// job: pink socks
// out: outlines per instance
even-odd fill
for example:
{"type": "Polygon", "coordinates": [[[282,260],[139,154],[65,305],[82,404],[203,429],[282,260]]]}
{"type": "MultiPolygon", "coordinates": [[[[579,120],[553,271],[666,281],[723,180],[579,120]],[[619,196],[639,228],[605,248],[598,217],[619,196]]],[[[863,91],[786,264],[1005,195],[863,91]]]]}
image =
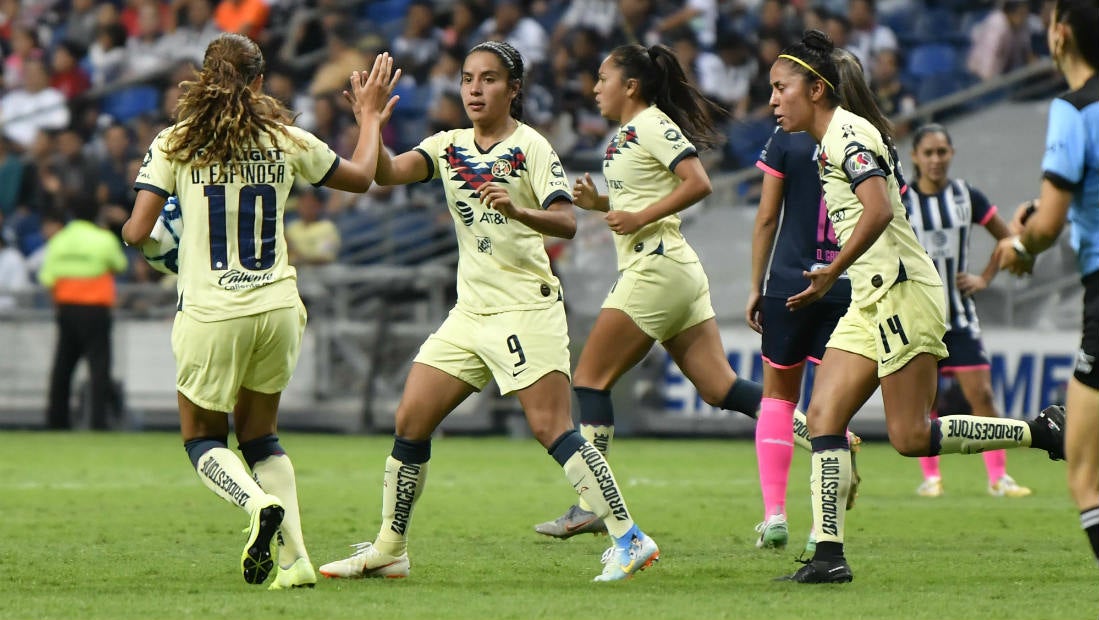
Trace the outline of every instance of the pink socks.
{"type": "Polygon", "coordinates": [[[791,465],[793,450],[793,414],[796,403],[770,398],[762,398],[755,431],[755,439],[760,482],[765,511],[764,518],[777,514],[785,514],[785,503],[787,492],[788,476],[791,465]]]}

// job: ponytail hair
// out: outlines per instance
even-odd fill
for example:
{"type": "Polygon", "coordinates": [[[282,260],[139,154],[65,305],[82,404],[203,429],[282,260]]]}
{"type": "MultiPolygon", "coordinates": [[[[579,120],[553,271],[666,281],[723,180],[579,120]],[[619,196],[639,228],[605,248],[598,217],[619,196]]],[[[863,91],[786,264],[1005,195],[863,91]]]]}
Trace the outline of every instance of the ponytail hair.
{"type": "Polygon", "coordinates": [[[893,125],[881,111],[871,90],[866,82],[863,68],[857,57],[845,49],[834,49],[832,57],[838,76],[838,93],[843,107],[868,121],[877,129],[886,145],[892,149],[896,149],[893,125]]]}
{"type": "Polygon", "coordinates": [[[278,147],[280,138],[285,138],[300,148],[306,145],[288,133],[284,125],[294,122],[290,112],[277,100],[267,95],[252,91],[251,84],[265,72],[265,62],[259,47],[249,38],[236,34],[222,34],[209,44],[204,55],[203,65],[195,80],[182,82],[177,112],[178,122],[164,148],[168,159],[190,163],[195,168],[232,161],[259,145],[264,134],[270,139],[272,145],[278,147]]]}
{"type": "Polygon", "coordinates": [[[523,96],[524,62],[518,50],[509,43],[501,41],[485,41],[475,46],[467,53],[466,57],[476,52],[488,52],[497,56],[507,71],[508,82],[517,82],[517,92],[515,98],[511,101],[509,113],[511,117],[518,121],[522,121],[523,113],[523,96]]]}
{"type": "Polygon", "coordinates": [[[725,140],[715,127],[715,119],[726,114],[725,110],[707,98],[688,82],[685,72],[671,49],[663,45],[655,45],[648,48],[635,44],[616,47],[610,54],[613,64],[622,70],[623,79],[638,79],[642,99],[649,104],[655,104],[677,124],[687,138],[699,148],[710,148],[725,140]]]}
{"type": "Polygon", "coordinates": [[[840,105],[842,100],[837,89],[842,81],[832,54],[836,50],[833,41],[824,33],[818,30],[810,30],[805,32],[800,42],[787,46],[778,58],[790,64],[795,71],[802,74],[808,84],[818,80],[824,83],[826,96],[833,106],[840,105]]]}

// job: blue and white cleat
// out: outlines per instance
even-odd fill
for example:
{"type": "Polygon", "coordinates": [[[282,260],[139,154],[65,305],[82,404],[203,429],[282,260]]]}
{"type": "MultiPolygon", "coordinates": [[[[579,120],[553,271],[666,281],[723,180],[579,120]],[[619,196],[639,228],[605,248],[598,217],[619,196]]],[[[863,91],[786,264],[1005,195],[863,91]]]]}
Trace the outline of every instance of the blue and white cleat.
{"type": "Polygon", "coordinates": [[[647,568],[659,559],[660,551],[654,540],[643,533],[636,526],[621,539],[615,541],[615,545],[607,549],[602,556],[604,567],[603,573],[593,579],[598,582],[615,581],[629,579],[636,573],[647,568]]]}

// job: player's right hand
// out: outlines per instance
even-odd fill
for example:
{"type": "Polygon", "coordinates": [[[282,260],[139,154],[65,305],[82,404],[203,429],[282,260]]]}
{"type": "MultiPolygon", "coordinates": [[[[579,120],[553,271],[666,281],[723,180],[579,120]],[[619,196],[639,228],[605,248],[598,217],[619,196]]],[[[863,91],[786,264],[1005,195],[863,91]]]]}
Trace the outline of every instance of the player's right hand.
{"type": "Polygon", "coordinates": [[[1039,206],[1038,199],[1033,199],[1025,202],[1019,205],[1016,210],[1009,225],[1010,230],[1013,235],[1018,235],[1022,233],[1025,227],[1026,221],[1032,216],[1039,206]]]}
{"type": "Polygon", "coordinates": [[[748,326],[756,332],[762,334],[762,329],[760,307],[762,298],[759,291],[752,291],[749,296],[745,311],[745,318],[748,326]]]}
{"type": "Polygon", "coordinates": [[[598,192],[589,173],[585,173],[583,178],[576,178],[572,192],[573,203],[577,206],[587,210],[595,209],[598,199],[598,192]]]}

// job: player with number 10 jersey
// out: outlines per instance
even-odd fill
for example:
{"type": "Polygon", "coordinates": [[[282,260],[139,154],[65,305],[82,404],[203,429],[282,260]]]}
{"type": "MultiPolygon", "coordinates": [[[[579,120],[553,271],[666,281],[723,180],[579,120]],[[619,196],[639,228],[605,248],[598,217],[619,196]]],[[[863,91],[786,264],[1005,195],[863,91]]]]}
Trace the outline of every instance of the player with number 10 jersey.
{"type": "Polygon", "coordinates": [[[327,145],[303,129],[287,125],[287,134],[301,143],[301,147],[284,138],[276,146],[266,134],[256,146],[237,155],[231,162],[195,167],[189,162],[169,159],[165,152],[165,142],[171,139],[177,125],[161,131],[147,152],[134,188],[151,191],[164,197],[177,193],[180,199],[185,233],[180,240],[178,293],[180,310],[201,321],[213,321],[297,305],[296,270],[289,265],[283,225],[285,204],[297,177],[321,186],[338,165],[340,159],[327,145]]]}

